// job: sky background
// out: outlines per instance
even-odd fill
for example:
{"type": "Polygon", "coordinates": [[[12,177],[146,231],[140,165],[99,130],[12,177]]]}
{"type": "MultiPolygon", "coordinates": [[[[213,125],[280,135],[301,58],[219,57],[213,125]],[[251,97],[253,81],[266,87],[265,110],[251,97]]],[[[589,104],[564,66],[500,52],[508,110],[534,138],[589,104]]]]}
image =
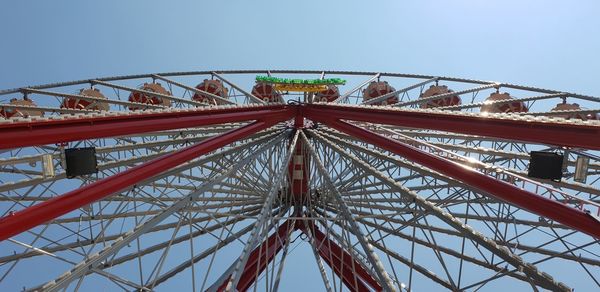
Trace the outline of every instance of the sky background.
{"type": "Polygon", "coordinates": [[[361,1],[237,1],[101,1],[38,1],[3,1],[0,5],[0,89],[22,86],[95,77],[154,72],[230,69],[316,69],[378,71],[431,74],[509,82],[596,95],[600,95],[598,76],[600,44],[600,3],[593,1],[371,1],[367,4],[361,1]]]}
{"type": "MultiPolygon", "coordinates": [[[[0,6],[0,89],[89,78],[145,73],[180,71],[243,69],[295,69],[377,71],[450,76],[507,82],[600,96],[599,70],[600,66],[600,1],[313,1],[107,1],[99,1],[1,1],[0,6]]],[[[308,270],[301,259],[286,263],[287,269],[319,281],[315,266],[308,270]]],[[[309,289],[313,286],[299,277],[285,288],[309,289]]]]}

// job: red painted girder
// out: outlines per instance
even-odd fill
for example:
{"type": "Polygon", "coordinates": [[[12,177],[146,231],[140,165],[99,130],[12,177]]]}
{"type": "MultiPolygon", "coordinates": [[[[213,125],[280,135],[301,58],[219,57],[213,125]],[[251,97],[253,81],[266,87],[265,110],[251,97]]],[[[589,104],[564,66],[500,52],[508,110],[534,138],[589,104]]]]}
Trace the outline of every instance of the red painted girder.
{"type": "MultiPolygon", "coordinates": [[[[346,287],[351,291],[367,292],[370,291],[361,278],[356,276],[353,272],[352,266],[342,262],[331,250],[321,248],[317,250],[319,255],[324,261],[328,266],[332,268],[336,275],[341,278],[346,287]]],[[[375,291],[381,291],[380,289],[375,291]]]]}
{"type": "Polygon", "coordinates": [[[307,222],[308,228],[304,225],[299,223],[298,227],[306,234],[310,236],[307,230],[309,227],[311,232],[315,239],[314,244],[320,256],[333,270],[343,281],[346,286],[352,291],[369,291],[366,285],[368,285],[376,291],[381,291],[383,290],[381,286],[364,268],[360,263],[353,259],[350,254],[320,231],[316,227],[313,222],[307,222]]]}
{"type": "Polygon", "coordinates": [[[333,128],[394,153],[414,162],[439,172],[470,186],[476,188],[501,200],[515,205],[538,215],[551,219],[597,238],[600,238],[600,222],[588,214],[580,210],[559,202],[544,197],[466,167],[461,164],[431,154],[404,143],[385,137],[373,132],[350,124],[346,122],[329,119],[317,119],[333,128]]]}
{"type": "MultiPolygon", "coordinates": [[[[294,230],[295,230],[294,222],[287,220],[278,228],[277,232],[274,233],[258,247],[252,251],[245,266],[239,282],[236,287],[238,291],[245,291],[251,287],[256,280],[257,277],[260,276],[270,262],[274,259],[276,255],[285,245],[288,239],[288,234],[294,230]]],[[[218,291],[225,291],[229,278],[218,288],[218,291]]]]}
{"type": "Polygon", "coordinates": [[[450,113],[432,113],[404,110],[399,110],[365,107],[354,107],[324,104],[304,105],[302,111],[306,117],[314,120],[335,118],[339,119],[359,121],[400,126],[404,127],[445,131],[459,133],[492,137],[538,143],[589,149],[600,149],[600,126],[573,124],[559,124],[548,122],[529,121],[523,120],[519,121],[479,116],[454,115],[450,113]]]}
{"type": "Polygon", "coordinates": [[[290,162],[288,166],[288,172],[290,184],[289,190],[291,194],[291,201],[296,205],[302,205],[307,203],[308,179],[309,179],[308,160],[308,156],[304,156],[304,149],[302,143],[297,143],[295,147],[293,158],[290,162]],[[300,174],[300,177],[299,177],[295,174],[300,174]]]}
{"type": "MultiPolygon", "coordinates": [[[[320,231],[316,227],[313,222],[308,222],[296,221],[295,224],[290,220],[286,220],[273,234],[258,247],[252,251],[245,266],[237,286],[237,291],[245,291],[251,287],[256,280],[286,243],[289,233],[299,229],[308,236],[315,236],[314,244],[320,256],[333,270],[342,280],[347,287],[352,291],[370,291],[367,286],[368,285],[376,291],[382,291],[382,287],[379,284],[358,262],[353,259],[351,255],[320,231]]],[[[217,290],[221,292],[225,290],[229,278],[226,279],[217,290]]]]}
{"type": "Polygon", "coordinates": [[[203,109],[175,112],[135,114],[101,117],[91,117],[74,119],[5,123],[0,124],[0,149],[4,149],[58,143],[81,140],[125,135],[174,129],[256,120],[284,120],[294,118],[298,109],[285,105],[264,105],[266,106],[234,107],[211,109],[203,109]]]}
{"type": "Polygon", "coordinates": [[[276,121],[269,122],[256,122],[207,139],[196,144],[157,158],[114,175],[103,179],[56,197],[14,213],[0,219],[0,241],[4,240],[27,230],[106,197],[151,177],[157,175],[174,167],[257,132],[272,126],[276,121]]]}

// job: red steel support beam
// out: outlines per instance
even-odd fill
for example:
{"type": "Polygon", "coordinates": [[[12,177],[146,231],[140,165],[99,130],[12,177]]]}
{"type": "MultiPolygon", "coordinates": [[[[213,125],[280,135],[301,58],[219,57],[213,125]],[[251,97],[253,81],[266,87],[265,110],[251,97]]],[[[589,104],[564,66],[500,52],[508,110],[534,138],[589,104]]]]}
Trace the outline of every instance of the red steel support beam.
{"type": "MultiPolygon", "coordinates": [[[[333,270],[342,280],[347,287],[352,291],[371,291],[367,288],[367,284],[376,291],[381,291],[383,290],[380,284],[366,271],[362,265],[352,258],[352,256],[341,247],[331,240],[324,234],[313,225],[315,224],[311,224],[310,231],[315,239],[314,244],[320,256],[333,270]]],[[[305,227],[300,229],[304,232],[308,233],[305,227]]]]}
{"type": "MultiPolygon", "coordinates": [[[[290,183],[290,189],[289,198],[293,205],[298,206],[306,204],[308,199],[307,195],[309,174],[308,167],[308,156],[304,155],[304,150],[302,142],[295,145],[294,155],[289,163],[288,172],[290,183]]],[[[302,108],[296,105],[296,114],[294,120],[294,126],[296,129],[300,129],[304,127],[304,117],[301,112],[302,108]]],[[[298,207],[298,211],[302,210],[298,207]]]]}
{"type": "Polygon", "coordinates": [[[380,108],[356,107],[322,104],[303,105],[303,112],[306,117],[314,120],[335,118],[339,119],[359,121],[400,126],[412,128],[436,130],[514,140],[562,146],[600,150],[600,126],[573,124],[556,124],[544,122],[521,120],[516,121],[489,117],[456,115],[449,113],[436,113],[405,110],[393,110],[380,108]]]}
{"type": "Polygon", "coordinates": [[[212,137],[196,144],[157,158],[114,175],[95,182],[12,214],[0,219],[0,241],[4,240],[29,229],[54,219],[67,213],[113,194],[148,178],[152,177],[188,161],[269,127],[280,120],[269,120],[267,121],[258,121],[253,123],[217,136],[212,137]]]}
{"type": "MultiPolygon", "coordinates": [[[[344,261],[341,261],[338,256],[344,257],[349,256],[346,252],[344,255],[339,255],[333,252],[333,247],[332,249],[322,248],[317,249],[319,255],[330,268],[332,268],[336,275],[342,279],[342,281],[350,291],[369,292],[369,290],[366,285],[360,277],[353,273],[353,266],[348,264],[344,261]]],[[[328,241],[320,243],[323,244],[328,244],[328,241]]],[[[380,289],[375,291],[382,291],[380,289]]]]}
{"type": "MultiPolygon", "coordinates": [[[[277,232],[274,233],[258,247],[252,251],[245,266],[239,282],[236,287],[238,291],[245,291],[251,287],[252,285],[265,269],[270,262],[274,259],[276,255],[284,246],[288,240],[288,234],[296,229],[292,220],[287,220],[278,228],[277,232]]],[[[217,291],[225,291],[229,278],[227,278],[218,289],[217,291]]]]}
{"type": "Polygon", "coordinates": [[[333,128],[394,153],[412,161],[439,172],[493,196],[498,199],[515,205],[536,214],[553,220],[600,239],[600,221],[588,214],[580,210],[525,190],[513,185],[486,175],[458,163],[431,154],[404,143],[386,137],[339,120],[318,118],[313,115],[311,117],[333,128]]]}
{"type": "Polygon", "coordinates": [[[314,238],[313,244],[320,256],[333,270],[343,281],[348,288],[352,291],[368,291],[366,284],[376,291],[382,291],[382,287],[364,268],[360,263],[354,260],[352,256],[336,243],[328,238],[324,233],[319,230],[313,221],[298,221],[296,227],[308,236],[314,238]]]}
{"type": "Polygon", "coordinates": [[[140,133],[201,126],[256,120],[268,119],[275,120],[292,119],[298,110],[292,106],[282,105],[266,105],[264,106],[236,107],[209,109],[202,109],[176,112],[130,114],[113,116],[72,119],[7,123],[0,124],[0,149],[4,149],[58,143],[88,139],[119,136],[140,133]]]}
{"type": "MultiPolygon", "coordinates": [[[[379,284],[352,256],[336,243],[328,238],[325,234],[318,230],[313,222],[299,221],[293,222],[287,219],[273,234],[258,247],[253,250],[250,255],[238,284],[236,287],[237,291],[247,291],[252,285],[287,242],[289,233],[295,230],[300,230],[308,236],[313,236],[315,240],[314,243],[319,255],[333,270],[350,290],[364,292],[370,291],[367,285],[376,291],[382,291],[382,287],[379,284]]],[[[225,290],[228,281],[226,279],[217,290],[221,292],[225,290]]]]}
{"type": "Polygon", "coordinates": [[[308,162],[309,156],[305,154],[305,150],[302,143],[297,143],[295,147],[293,158],[290,162],[288,168],[288,172],[290,183],[289,189],[290,195],[290,200],[295,206],[308,204],[308,197],[307,193],[308,191],[309,169],[308,171],[309,164],[308,162]]]}

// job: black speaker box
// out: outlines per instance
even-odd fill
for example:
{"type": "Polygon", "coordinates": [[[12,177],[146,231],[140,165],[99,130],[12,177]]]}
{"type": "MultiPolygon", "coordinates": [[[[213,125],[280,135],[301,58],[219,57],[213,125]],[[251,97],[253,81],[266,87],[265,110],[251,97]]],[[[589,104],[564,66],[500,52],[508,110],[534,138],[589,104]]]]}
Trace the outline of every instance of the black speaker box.
{"type": "Polygon", "coordinates": [[[77,176],[86,175],[97,173],[97,165],[96,152],[94,147],[88,147],[86,148],[75,148],[65,149],[66,171],[66,175],[69,179],[77,176]]]}
{"type": "Polygon", "coordinates": [[[560,181],[562,177],[562,173],[563,155],[551,152],[535,151],[530,152],[530,161],[528,171],[528,176],[533,178],[548,179],[560,181]]]}

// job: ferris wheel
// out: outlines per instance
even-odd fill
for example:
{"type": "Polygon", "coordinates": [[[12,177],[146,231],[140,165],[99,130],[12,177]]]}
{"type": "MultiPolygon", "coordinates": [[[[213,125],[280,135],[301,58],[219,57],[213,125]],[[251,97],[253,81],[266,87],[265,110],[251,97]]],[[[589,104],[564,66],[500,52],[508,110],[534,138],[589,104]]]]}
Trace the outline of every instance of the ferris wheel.
{"type": "Polygon", "coordinates": [[[0,90],[0,291],[267,291],[288,290],[303,291],[308,288],[285,286],[290,280],[307,278],[324,291],[479,291],[512,290],[590,291],[600,289],[600,97],[498,82],[448,77],[376,72],[258,70],[182,72],[110,77],[0,90]],[[285,272],[291,264],[302,265],[303,272],[285,272]]]}

